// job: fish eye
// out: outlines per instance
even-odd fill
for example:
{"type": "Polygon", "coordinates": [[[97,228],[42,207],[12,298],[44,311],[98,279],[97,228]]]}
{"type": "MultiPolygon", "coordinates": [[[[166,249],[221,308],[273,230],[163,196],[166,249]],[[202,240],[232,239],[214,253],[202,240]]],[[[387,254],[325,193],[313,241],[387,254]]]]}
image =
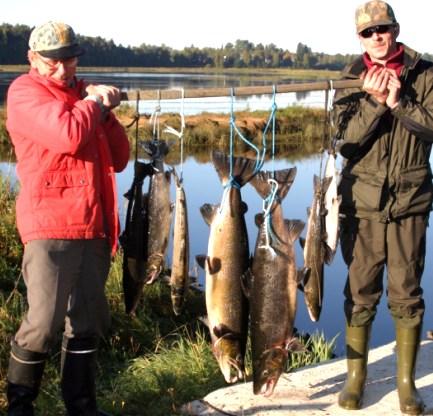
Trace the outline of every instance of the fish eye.
{"type": "Polygon", "coordinates": [[[269,371],[268,369],[265,369],[262,373],[263,376],[266,377],[268,376],[270,372],[269,371]]]}

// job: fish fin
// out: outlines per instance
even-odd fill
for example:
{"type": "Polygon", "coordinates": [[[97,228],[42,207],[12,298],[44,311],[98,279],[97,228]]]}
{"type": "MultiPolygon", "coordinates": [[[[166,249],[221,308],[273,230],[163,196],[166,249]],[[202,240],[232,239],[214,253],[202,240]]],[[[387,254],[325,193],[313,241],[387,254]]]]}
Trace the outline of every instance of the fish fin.
{"type": "Polygon", "coordinates": [[[214,274],[220,271],[221,269],[221,259],[217,258],[212,258],[211,260],[208,256],[207,260],[208,270],[210,274],[214,274]]]}
{"type": "Polygon", "coordinates": [[[303,269],[301,269],[301,276],[298,277],[302,277],[303,286],[305,287],[310,277],[311,272],[311,268],[307,267],[303,267],[303,269]]]}
{"type": "Polygon", "coordinates": [[[281,170],[275,172],[275,179],[278,183],[278,189],[277,194],[281,201],[285,198],[293,183],[295,179],[297,171],[296,167],[287,169],[281,170]]]}
{"type": "Polygon", "coordinates": [[[222,152],[218,151],[213,151],[211,157],[216,170],[223,185],[228,183],[230,176],[230,166],[232,166],[232,176],[234,181],[241,187],[251,180],[256,173],[255,169],[256,161],[252,159],[238,157],[232,158],[232,165],[230,162],[230,156],[226,155],[222,152]]]}
{"type": "Polygon", "coordinates": [[[241,203],[241,213],[244,214],[248,211],[248,206],[243,200],[241,203]]]}
{"type": "Polygon", "coordinates": [[[213,327],[212,330],[213,334],[218,338],[220,338],[224,336],[226,337],[228,335],[232,333],[232,331],[224,324],[220,324],[218,325],[213,327]]]}
{"type": "Polygon", "coordinates": [[[241,287],[244,294],[246,298],[250,299],[251,288],[252,282],[254,277],[253,276],[251,269],[249,268],[241,277],[241,287]]]}
{"type": "Polygon", "coordinates": [[[289,239],[292,243],[298,239],[305,226],[305,222],[304,222],[300,220],[285,220],[286,229],[287,229],[289,237],[289,239]]]}
{"type": "Polygon", "coordinates": [[[305,238],[301,237],[299,239],[300,244],[302,248],[303,250],[305,246],[305,240],[306,242],[305,238]]]}
{"type": "Polygon", "coordinates": [[[255,189],[260,196],[260,197],[264,199],[265,198],[270,194],[272,188],[270,182],[269,184],[268,180],[271,176],[272,172],[265,171],[261,171],[251,180],[251,184],[255,189]]]}
{"type": "Polygon", "coordinates": [[[251,182],[252,185],[263,199],[267,197],[272,191],[272,186],[268,179],[274,179],[278,184],[277,194],[280,200],[280,201],[284,199],[293,183],[296,175],[297,170],[295,166],[292,168],[279,170],[274,172],[268,171],[262,171],[255,175],[251,182]]]}
{"type": "Polygon", "coordinates": [[[332,263],[335,253],[326,243],[324,244],[325,248],[325,254],[324,258],[325,262],[329,265],[332,263]]]}
{"type": "MultiPolygon", "coordinates": [[[[304,282],[306,274],[308,273],[310,269],[305,267],[301,269],[299,269],[297,270],[297,274],[296,276],[298,285],[303,283],[304,282]]],[[[303,292],[303,289],[302,290],[303,292]]]]}
{"type": "Polygon", "coordinates": [[[206,223],[210,226],[218,212],[219,206],[220,205],[218,205],[205,204],[200,207],[200,211],[206,223]]]}
{"type": "Polygon", "coordinates": [[[303,293],[304,292],[304,288],[302,284],[303,283],[298,283],[297,288],[299,291],[303,293]]]}
{"type": "Polygon", "coordinates": [[[295,353],[306,352],[306,350],[305,346],[301,343],[297,337],[292,337],[286,341],[286,345],[285,347],[288,352],[295,353]]]}
{"type": "Polygon", "coordinates": [[[196,255],[196,261],[201,268],[204,269],[205,269],[206,262],[207,258],[207,255],[203,254],[204,255],[196,255]]]}
{"type": "Polygon", "coordinates": [[[260,228],[260,227],[263,223],[264,219],[264,217],[263,213],[259,213],[255,215],[255,222],[256,226],[260,228]]]}
{"type": "Polygon", "coordinates": [[[314,190],[315,192],[319,191],[321,183],[320,184],[320,180],[319,177],[315,174],[314,173],[313,180],[313,184],[314,190]]]}
{"type": "Polygon", "coordinates": [[[322,194],[325,194],[327,191],[331,182],[332,182],[333,177],[326,177],[322,179],[322,194]]]}
{"type": "Polygon", "coordinates": [[[207,327],[209,328],[210,322],[209,324],[209,320],[207,316],[201,316],[197,318],[197,319],[207,327]]]}

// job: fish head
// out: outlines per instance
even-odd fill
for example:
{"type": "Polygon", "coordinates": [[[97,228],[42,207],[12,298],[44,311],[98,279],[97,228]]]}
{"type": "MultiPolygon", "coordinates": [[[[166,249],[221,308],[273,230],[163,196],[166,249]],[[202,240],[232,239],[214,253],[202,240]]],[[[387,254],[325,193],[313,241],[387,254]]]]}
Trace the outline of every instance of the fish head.
{"type": "Polygon", "coordinates": [[[234,383],[245,378],[244,361],[239,338],[237,339],[229,334],[227,334],[217,339],[213,346],[213,352],[222,373],[227,383],[234,383]]]}
{"type": "Polygon", "coordinates": [[[310,318],[313,322],[317,322],[319,320],[321,312],[321,305],[318,300],[313,297],[312,296],[312,300],[309,296],[309,294],[304,292],[304,296],[306,305],[310,318]]]}
{"type": "Polygon", "coordinates": [[[146,274],[146,283],[150,284],[151,283],[157,279],[159,275],[162,271],[164,266],[164,257],[162,254],[158,253],[154,253],[149,256],[149,257],[147,261],[146,274]]]}
{"type": "Polygon", "coordinates": [[[262,394],[267,397],[272,395],[278,380],[285,367],[287,360],[287,352],[282,346],[265,350],[258,359],[253,362],[253,388],[254,394],[262,394]]]}

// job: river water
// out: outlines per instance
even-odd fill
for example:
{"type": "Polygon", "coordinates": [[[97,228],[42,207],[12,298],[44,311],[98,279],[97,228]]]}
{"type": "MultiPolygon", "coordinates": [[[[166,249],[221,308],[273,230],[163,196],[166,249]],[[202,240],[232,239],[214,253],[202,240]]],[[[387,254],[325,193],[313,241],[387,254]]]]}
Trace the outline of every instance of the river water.
{"type": "MultiPolygon", "coordinates": [[[[193,73],[149,73],[115,72],[100,73],[88,72],[82,72],[77,75],[91,83],[102,83],[116,86],[123,91],[131,91],[139,89],[178,89],[181,97],[181,88],[187,89],[206,88],[231,88],[247,86],[270,86],[274,83],[285,84],[297,82],[291,79],[280,77],[271,80],[255,75],[193,73]]],[[[228,113],[231,108],[231,99],[227,97],[213,97],[209,98],[198,98],[184,99],[184,114],[190,115],[202,112],[215,112],[228,113]]],[[[314,92],[304,92],[277,94],[276,103],[278,107],[283,108],[290,105],[319,106],[324,105],[324,92],[319,90],[314,92]]],[[[235,111],[248,110],[265,110],[271,107],[269,95],[255,95],[250,97],[241,97],[234,100],[233,106],[235,111]]],[[[159,102],[150,100],[140,102],[139,112],[149,114],[153,113],[157,106],[161,107],[161,112],[178,112],[181,105],[180,100],[163,100],[159,102]]],[[[8,86],[21,73],[15,72],[0,72],[0,105],[4,104],[8,86]]],[[[136,104],[132,101],[131,106],[136,104]]]]}
{"type": "MultiPolygon", "coordinates": [[[[219,203],[223,191],[217,175],[211,163],[187,155],[183,167],[184,184],[187,196],[189,214],[191,254],[191,265],[194,265],[195,255],[206,253],[209,228],[202,218],[198,208],[205,203],[219,203]]],[[[325,268],[324,306],[318,323],[311,322],[305,307],[302,293],[298,292],[298,309],[295,325],[299,331],[308,332],[323,331],[327,339],[337,336],[336,354],[341,355],[344,350],[343,288],[346,276],[346,268],[338,251],[333,263],[325,268]]],[[[224,86],[231,87],[253,85],[264,85],[266,81],[250,83],[233,75],[229,76],[200,74],[98,74],[88,73],[83,75],[93,82],[102,82],[116,85],[123,89],[189,88],[219,87],[224,86]]],[[[319,173],[320,155],[295,160],[290,158],[275,160],[274,168],[279,169],[297,166],[297,176],[293,185],[283,203],[285,218],[307,220],[307,208],[311,203],[313,192],[313,175],[319,173]]],[[[386,296],[383,296],[373,328],[371,345],[378,346],[394,340],[394,327],[386,307],[386,296]]],[[[254,224],[254,215],[262,210],[262,201],[255,191],[249,184],[242,189],[242,195],[249,208],[246,217],[251,250],[253,251],[258,229],[254,224]]],[[[433,328],[433,263],[432,256],[427,255],[423,283],[426,304],[425,329],[433,328]]],[[[323,106],[324,94],[320,92],[308,94],[277,94],[277,105],[281,107],[294,104],[313,106],[323,106]]],[[[230,100],[226,99],[201,99],[195,102],[185,103],[185,114],[191,114],[206,111],[215,111],[228,112],[230,108],[230,100]]],[[[117,175],[119,204],[123,224],[126,208],[126,202],[123,195],[131,185],[133,174],[133,160],[123,172],[117,175]]],[[[269,96],[260,96],[236,101],[237,109],[269,109],[272,101],[269,96]]],[[[3,99],[8,84],[17,74],[0,73],[0,104],[3,99]]],[[[179,111],[179,102],[160,102],[162,111],[179,111]]],[[[14,177],[14,165],[3,161],[0,165],[0,171],[14,177]]],[[[151,113],[157,103],[146,103],[140,104],[140,111],[151,113]]],[[[296,246],[297,266],[302,267],[302,251],[297,241],[296,246]]],[[[432,229],[428,228],[427,254],[432,245],[432,229]]],[[[199,270],[199,282],[203,282],[203,271],[199,270]]],[[[170,264],[171,245],[166,263],[170,264]]],[[[272,169],[268,161],[264,168],[272,169]]],[[[172,184],[172,199],[174,202],[174,188],[172,184]]],[[[280,80],[281,84],[290,80],[280,80]]]]}

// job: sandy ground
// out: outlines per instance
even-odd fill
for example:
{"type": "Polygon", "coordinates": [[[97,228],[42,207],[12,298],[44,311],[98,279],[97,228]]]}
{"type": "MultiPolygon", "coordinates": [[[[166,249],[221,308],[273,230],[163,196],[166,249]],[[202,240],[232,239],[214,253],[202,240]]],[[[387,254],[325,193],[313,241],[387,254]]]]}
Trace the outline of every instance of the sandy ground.
{"type": "MultiPolygon", "coordinates": [[[[246,415],[275,415],[351,415],[355,416],[374,415],[400,415],[397,392],[396,390],[394,342],[385,345],[370,351],[368,370],[368,377],[362,410],[356,411],[349,411],[339,408],[337,402],[337,396],[345,381],[346,367],[346,360],[342,358],[335,359],[319,365],[307,367],[281,377],[276,387],[272,397],[255,396],[252,391],[252,382],[239,384],[214,391],[202,399],[186,404],[183,408],[184,413],[190,415],[246,415]]],[[[416,378],[416,385],[426,405],[425,415],[433,415],[433,341],[423,341],[418,358],[416,378]]]]}

